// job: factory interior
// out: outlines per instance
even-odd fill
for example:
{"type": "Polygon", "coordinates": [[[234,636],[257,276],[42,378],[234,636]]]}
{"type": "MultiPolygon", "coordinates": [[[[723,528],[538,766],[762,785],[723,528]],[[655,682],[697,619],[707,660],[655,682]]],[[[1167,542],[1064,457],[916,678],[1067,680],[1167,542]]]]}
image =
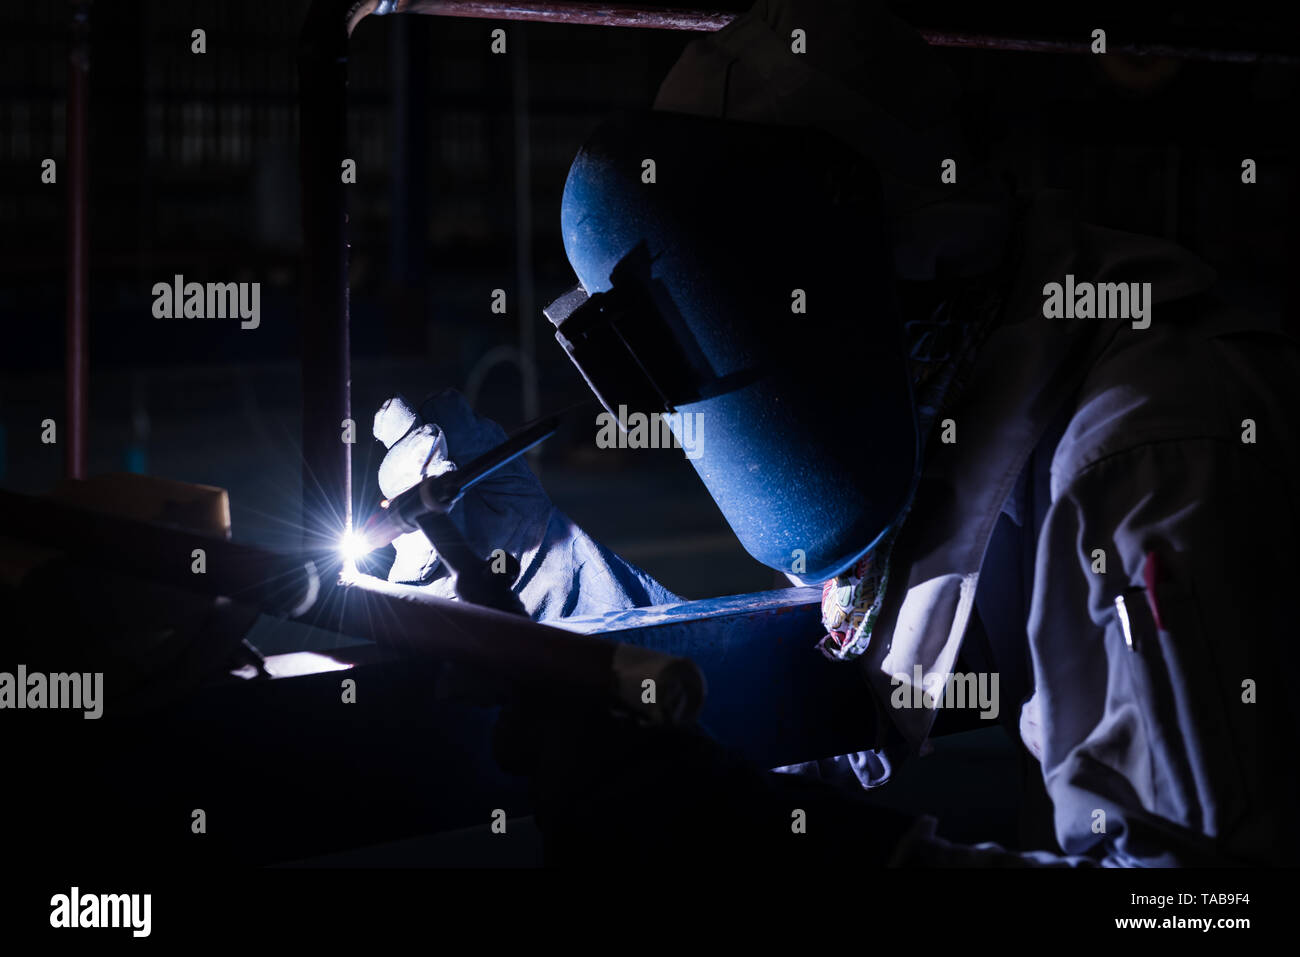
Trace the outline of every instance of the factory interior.
{"type": "MultiPolygon", "coordinates": [[[[749,9],[749,2],[588,4],[523,0],[515,4],[305,0],[65,1],[3,4],[0,65],[0,322],[0,672],[103,673],[102,718],[15,709],[0,716],[6,762],[26,769],[21,790],[5,783],[6,843],[98,867],[123,858],[175,867],[540,867],[553,860],[533,805],[535,783],[499,759],[502,718],[532,696],[635,702],[618,663],[634,653],[660,680],[654,721],[690,723],[761,770],[818,761],[871,746],[872,706],[855,671],[820,654],[822,579],[799,584],[751,554],[679,448],[602,447],[595,439],[600,408],[544,311],[576,285],[560,222],[570,164],[606,116],[648,109],[687,45],[749,9]],[[483,601],[415,601],[388,584],[393,545],[341,556],[336,542],[387,509],[375,415],[393,395],[418,404],[448,388],[511,436],[542,420],[511,469],[526,463],[559,514],[680,599],[676,604],[531,621],[487,585],[483,601]],[[237,316],[186,318],[187,283],[257,285],[256,307],[237,316]]],[[[1170,3],[1010,6],[897,0],[888,9],[920,32],[961,91],[961,133],[1003,184],[1092,225],[1169,240],[1212,265],[1224,300],[1300,334],[1293,274],[1300,216],[1295,105],[1300,94],[1300,52],[1280,10],[1170,3]],[[1108,25],[1112,55],[1090,54],[1090,31],[1108,25]],[[1242,157],[1254,159],[1259,179],[1243,189],[1242,157]]],[[[1059,854],[1047,798],[1011,721],[940,713],[923,755],[859,798],[882,811],[932,815],[946,841],[1059,854]]]]}

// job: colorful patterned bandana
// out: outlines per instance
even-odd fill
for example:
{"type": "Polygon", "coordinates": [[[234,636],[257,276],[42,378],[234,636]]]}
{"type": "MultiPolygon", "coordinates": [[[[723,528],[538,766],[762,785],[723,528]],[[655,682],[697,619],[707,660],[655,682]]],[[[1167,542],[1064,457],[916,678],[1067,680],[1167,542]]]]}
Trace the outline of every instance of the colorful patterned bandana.
{"type": "MultiPolygon", "coordinates": [[[[1001,308],[1001,296],[992,291],[1001,287],[1000,282],[962,289],[942,299],[932,310],[929,319],[910,322],[905,325],[922,456],[932,427],[943,409],[950,408],[962,386],[974,356],[1001,308]]],[[[824,655],[835,660],[851,660],[866,652],[888,587],[893,545],[912,505],[910,499],[899,517],[873,549],[848,572],[824,584],[821,604],[822,620],[828,634],[817,645],[824,655]]]]}

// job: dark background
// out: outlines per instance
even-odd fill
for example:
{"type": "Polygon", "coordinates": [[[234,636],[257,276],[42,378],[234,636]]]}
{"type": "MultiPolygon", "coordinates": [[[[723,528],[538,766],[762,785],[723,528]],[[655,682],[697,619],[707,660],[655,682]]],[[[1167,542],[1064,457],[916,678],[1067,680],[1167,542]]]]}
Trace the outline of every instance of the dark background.
{"type": "MultiPolygon", "coordinates": [[[[299,266],[296,41],[307,3],[240,0],[181,3],[113,0],[93,9],[90,119],[91,413],[88,472],[138,471],[230,489],[235,538],[284,548],[297,545],[299,266]],[[193,281],[261,281],[262,327],[242,332],[237,323],[153,320],[151,286],[178,273],[193,281]],[[190,31],[207,30],[207,54],[190,53],[190,31]]],[[[567,166],[586,135],[608,111],[649,106],[664,75],[693,34],[409,16],[365,19],[353,36],[349,125],[358,178],[350,193],[354,416],[365,433],[377,404],[395,391],[417,400],[434,389],[480,381],[473,397],[481,411],[510,428],[524,420],[520,375],[511,363],[479,367],[490,350],[519,344],[521,315],[535,336],[540,411],[554,410],[588,394],[539,311],[573,283],[557,224],[567,166]],[[509,32],[509,55],[489,53],[489,32],[500,25],[509,32]],[[509,293],[508,316],[488,311],[492,288],[509,293]]],[[[1055,189],[1083,220],[1174,238],[1216,266],[1227,298],[1295,322],[1296,67],[1204,63],[945,49],[938,53],[964,85],[970,135],[1024,189],[1055,189]],[[1240,162],[1246,155],[1258,161],[1258,184],[1240,184],[1240,162]]],[[[2,3],[0,22],[0,487],[46,491],[62,473],[62,449],[39,443],[41,419],[63,419],[66,3],[2,3]],[[40,184],[40,162],[59,161],[59,184],[40,184]]],[[[771,588],[778,579],[744,553],[683,458],[673,452],[597,450],[585,421],[549,442],[535,465],[556,502],[594,535],[689,598],[771,588]]],[[[1102,25],[1112,45],[1131,40],[1259,50],[1294,48],[1282,13],[1254,7],[1246,23],[1231,4],[1208,10],[1175,4],[1042,5],[1030,16],[977,4],[896,3],[897,12],[917,26],[1084,39],[1102,25]]],[[[379,448],[363,434],[353,453],[358,494],[373,498],[379,448]]]]}

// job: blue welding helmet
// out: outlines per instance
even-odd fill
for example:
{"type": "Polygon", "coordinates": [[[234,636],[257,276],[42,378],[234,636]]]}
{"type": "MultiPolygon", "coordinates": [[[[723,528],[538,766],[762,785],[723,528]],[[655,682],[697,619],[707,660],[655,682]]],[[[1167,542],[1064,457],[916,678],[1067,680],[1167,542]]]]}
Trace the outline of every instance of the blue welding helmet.
{"type": "Polygon", "coordinates": [[[762,126],[674,113],[649,112],[618,115],[601,125],[576,155],[565,185],[561,215],[565,252],[581,284],[546,309],[559,341],[607,410],[624,426],[634,413],[663,413],[714,500],[749,554],[768,566],[815,583],[852,568],[901,517],[919,476],[918,432],[877,176],[869,162],[827,134],[810,129],[762,126]]]}

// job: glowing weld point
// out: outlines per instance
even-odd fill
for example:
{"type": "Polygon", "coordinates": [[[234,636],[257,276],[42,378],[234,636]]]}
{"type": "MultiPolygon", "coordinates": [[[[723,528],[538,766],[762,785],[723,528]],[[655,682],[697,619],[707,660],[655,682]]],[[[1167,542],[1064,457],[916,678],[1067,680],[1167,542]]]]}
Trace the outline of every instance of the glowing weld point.
{"type": "Polygon", "coordinates": [[[346,562],[354,563],[367,554],[372,550],[363,536],[349,529],[340,539],[339,551],[346,562]]]}

